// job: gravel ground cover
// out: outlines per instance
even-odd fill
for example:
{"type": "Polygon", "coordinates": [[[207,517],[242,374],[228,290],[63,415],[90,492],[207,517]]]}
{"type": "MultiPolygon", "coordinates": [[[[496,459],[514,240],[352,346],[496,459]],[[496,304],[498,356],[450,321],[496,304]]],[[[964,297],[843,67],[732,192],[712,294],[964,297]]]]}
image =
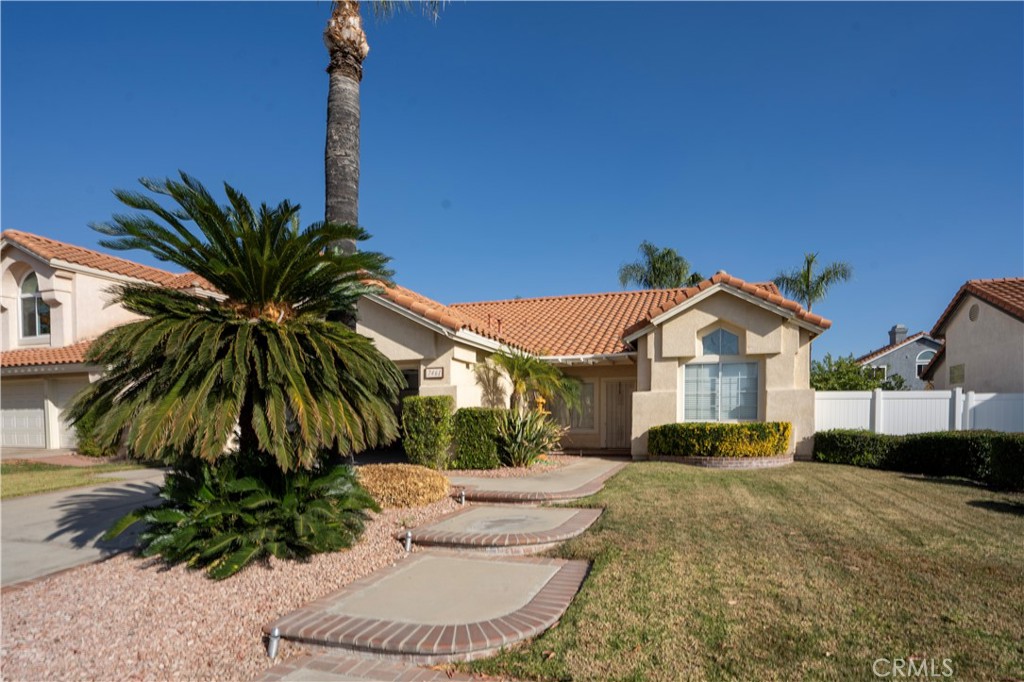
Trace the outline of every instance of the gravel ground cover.
{"type": "Polygon", "coordinates": [[[481,478],[516,478],[535,475],[558,469],[581,460],[580,456],[560,455],[547,455],[544,459],[537,462],[531,467],[502,467],[497,469],[481,470],[450,470],[445,472],[446,474],[464,476],[473,476],[481,478]]]}
{"type": "MultiPolygon", "coordinates": [[[[423,524],[455,510],[458,504],[448,498],[423,508],[388,510],[373,517],[359,543],[349,551],[316,556],[306,563],[271,560],[268,564],[251,566],[232,578],[218,583],[182,566],[168,568],[162,561],[123,555],[54,577],[27,588],[2,595],[2,648],[0,652],[0,679],[11,681],[69,680],[250,680],[270,666],[260,632],[263,625],[313,600],[400,559],[405,552],[393,535],[404,528],[423,524]]],[[[282,643],[278,660],[305,653],[301,646],[282,643]]]]}

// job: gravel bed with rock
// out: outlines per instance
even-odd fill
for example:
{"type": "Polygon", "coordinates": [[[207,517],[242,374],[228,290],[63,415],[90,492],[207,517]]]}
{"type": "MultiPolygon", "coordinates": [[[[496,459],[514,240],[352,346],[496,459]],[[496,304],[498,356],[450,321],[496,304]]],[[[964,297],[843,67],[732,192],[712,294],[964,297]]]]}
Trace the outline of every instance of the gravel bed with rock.
{"type": "Polygon", "coordinates": [[[443,472],[448,475],[469,476],[484,478],[516,478],[535,475],[555,470],[581,460],[581,456],[559,455],[546,455],[544,459],[537,461],[532,467],[503,467],[496,469],[472,470],[450,470],[443,472]]]}
{"type": "MultiPolygon", "coordinates": [[[[61,680],[250,680],[272,665],[266,654],[261,627],[289,612],[403,558],[403,546],[392,537],[403,528],[417,526],[454,511],[458,504],[449,498],[417,509],[393,509],[372,516],[360,541],[349,551],[314,556],[307,563],[273,560],[248,567],[234,577],[217,583],[200,572],[126,554],[50,578],[26,588],[2,595],[2,649],[0,653],[0,679],[14,681],[61,680]]],[[[303,647],[283,642],[277,661],[303,653],[303,647]]]]}

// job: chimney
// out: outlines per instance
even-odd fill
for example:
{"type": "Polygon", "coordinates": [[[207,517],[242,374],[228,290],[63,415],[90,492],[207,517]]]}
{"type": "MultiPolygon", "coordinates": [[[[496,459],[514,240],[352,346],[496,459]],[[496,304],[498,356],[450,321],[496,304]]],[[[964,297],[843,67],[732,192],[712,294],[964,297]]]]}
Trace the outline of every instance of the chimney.
{"type": "Polygon", "coordinates": [[[904,342],[907,336],[908,328],[901,324],[896,324],[888,331],[889,335],[890,345],[894,345],[904,342]]]}

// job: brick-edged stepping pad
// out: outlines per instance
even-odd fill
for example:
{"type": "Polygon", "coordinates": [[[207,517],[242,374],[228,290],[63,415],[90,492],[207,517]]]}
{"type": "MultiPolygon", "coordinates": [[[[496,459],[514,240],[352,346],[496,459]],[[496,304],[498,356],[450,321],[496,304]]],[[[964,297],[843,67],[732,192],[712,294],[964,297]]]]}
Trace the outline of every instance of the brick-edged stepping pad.
{"type": "Polygon", "coordinates": [[[605,482],[626,466],[627,462],[595,457],[581,457],[579,462],[575,462],[559,469],[534,476],[527,476],[519,478],[485,478],[462,475],[448,477],[455,490],[455,497],[464,489],[466,501],[505,503],[537,503],[574,500],[591,495],[601,490],[605,482]]]}
{"type": "Polygon", "coordinates": [[[331,595],[321,598],[263,628],[268,635],[276,626],[283,638],[378,657],[424,664],[456,660],[471,660],[494,653],[500,648],[537,635],[553,625],[561,617],[584,580],[588,567],[587,562],[535,557],[479,557],[451,553],[427,552],[413,554],[394,566],[366,577],[331,595]]]}
{"type": "MultiPolygon", "coordinates": [[[[549,548],[560,542],[579,535],[591,525],[603,513],[598,509],[574,509],[566,508],[480,505],[468,507],[431,524],[411,530],[411,539],[416,545],[476,550],[502,554],[522,554],[535,553],[549,548]]],[[[403,540],[406,533],[398,533],[396,537],[403,540]]]]}

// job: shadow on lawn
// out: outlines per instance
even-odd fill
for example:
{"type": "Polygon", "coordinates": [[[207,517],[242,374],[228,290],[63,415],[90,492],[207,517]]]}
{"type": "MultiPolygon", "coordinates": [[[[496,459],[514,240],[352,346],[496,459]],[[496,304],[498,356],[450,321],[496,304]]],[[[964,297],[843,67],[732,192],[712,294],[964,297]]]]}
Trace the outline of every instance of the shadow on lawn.
{"type": "Polygon", "coordinates": [[[56,531],[46,538],[47,542],[61,537],[78,548],[92,546],[113,553],[132,548],[135,543],[141,524],[134,526],[112,541],[106,541],[99,539],[116,521],[129,512],[141,506],[158,503],[159,486],[154,483],[127,483],[114,487],[99,487],[68,497],[58,504],[61,514],[56,531]]]}
{"type": "Polygon", "coordinates": [[[976,481],[970,479],[954,477],[942,477],[930,476],[922,474],[904,474],[900,477],[906,480],[920,481],[944,485],[974,488],[986,490],[990,488],[986,484],[976,481]]]}
{"type": "Polygon", "coordinates": [[[970,506],[997,512],[1002,513],[1006,513],[1019,516],[1024,516],[1024,503],[1013,502],[1009,501],[985,500],[973,500],[966,503],[970,506]]]}

